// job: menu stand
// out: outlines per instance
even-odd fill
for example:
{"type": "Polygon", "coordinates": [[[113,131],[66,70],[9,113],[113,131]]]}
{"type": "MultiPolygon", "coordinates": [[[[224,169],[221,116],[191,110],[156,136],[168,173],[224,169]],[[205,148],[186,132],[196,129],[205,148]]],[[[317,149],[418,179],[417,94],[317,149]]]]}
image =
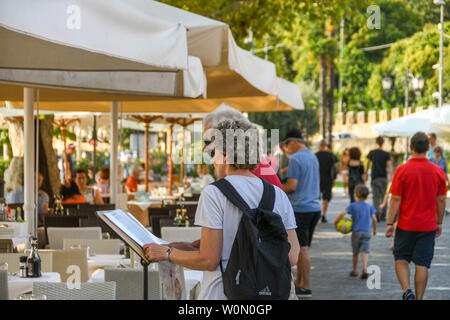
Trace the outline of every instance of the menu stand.
{"type": "Polygon", "coordinates": [[[150,263],[145,261],[145,260],[141,258],[141,265],[143,266],[144,278],[144,284],[143,282],[144,291],[143,300],[148,300],[148,267],[150,263]]]}

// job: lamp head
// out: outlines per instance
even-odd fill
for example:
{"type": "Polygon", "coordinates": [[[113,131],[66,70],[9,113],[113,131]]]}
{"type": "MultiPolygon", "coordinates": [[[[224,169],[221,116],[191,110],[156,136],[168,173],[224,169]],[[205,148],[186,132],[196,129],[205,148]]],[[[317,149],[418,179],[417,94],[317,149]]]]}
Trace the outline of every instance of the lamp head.
{"type": "Polygon", "coordinates": [[[445,4],[446,4],[444,0],[435,0],[432,2],[436,5],[445,6],[445,4]]]}
{"type": "Polygon", "coordinates": [[[423,89],[424,85],[424,79],[422,77],[418,76],[413,79],[413,89],[416,91],[421,91],[423,89]]]}
{"type": "Polygon", "coordinates": [[[382,85],[383,89],[387,91],[391,89],[392,87],[392,78],[388,77],[386,77],[382,79],[382,85]]]}

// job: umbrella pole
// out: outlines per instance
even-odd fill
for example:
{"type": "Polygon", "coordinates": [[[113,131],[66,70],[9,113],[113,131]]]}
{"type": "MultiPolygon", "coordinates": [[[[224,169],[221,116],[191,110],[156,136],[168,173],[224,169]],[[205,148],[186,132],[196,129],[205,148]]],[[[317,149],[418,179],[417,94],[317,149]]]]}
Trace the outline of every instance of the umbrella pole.
{"type": "Polygon", "coordinates": [[[92,166],[94,180],[95,182],[96,170],[97,172],[96,163],[96,153],[97,135],[97,126],[96,117],[94,114],[93,119],[93,138],[92,136],[93,142],[93,168],[92,166]]]}
{"type": "Polygon", "coordinates": [[[173,123],[171,126],[170,124],[169,137],[169,196],[172,196],[173,192],[172,193],[173,175],[173,163],[172,144],[173,127],[173,123]]]}
{"type": "Polygon", "coordinates": [[[61,132],[63,143],[63,148],[64,164],[65,180],[68,181],[71,176],[69,164],[68,159],[66,144],[66,136],[65,132],[66,130],[66,126],[63,119],[61,126],[61,132]]]}
{"type": "Polygon", "coordinates": [[[115,205],[115,209],[119,209],[119,187],[120,183],[118,177],[119,168],[118,163],[119,165],[118,157],[119,159],[118,126],[118,102],[114,100],[111,104],[111,148],[110,175],[110,203],[115,205]]]}
{"type": "Polygon", "coordinates": [[[180,170],[180,182],[183,182],[185,173],[184,162],[185,144],[185,127],[183,127],[182,136],[183,136],[182,141],[181,159],[180,170]]]}
{"type": "Polygon", "coordinates": [[[145,192],[149,192],[148,179],[149,181],[149,123],[145,123],[145,192]]]}
{"type": "Polygon", "coordinates": [[[34,116],[33,103],[34,89],[25,87],[24,90],[24,159],[24,207],[23,205],[25,219],[28,223],[28,234],[35,236],[35,232],[34,205],[34,150],[35,145],[34,136],[34,116]]]}

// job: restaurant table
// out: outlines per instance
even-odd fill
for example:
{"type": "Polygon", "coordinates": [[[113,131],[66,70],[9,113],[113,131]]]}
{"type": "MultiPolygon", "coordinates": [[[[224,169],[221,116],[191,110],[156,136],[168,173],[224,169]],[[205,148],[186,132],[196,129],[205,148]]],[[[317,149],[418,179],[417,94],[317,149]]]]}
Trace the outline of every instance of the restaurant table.
{"type": "Polygon", "coordinates": [[[17,275],[8,275],[8,284],[9,300],[13,300],[22,294],[27,293],[32,291],[34,281],[35,282],[61,282],[60,274],[56,272],[51,272],[47,273],[42,273],[42,276],[37,278],[22,278],[17,275]]]}
{"type": "Polygon", "coordinates": [[[88,259],[88,269],[89,277],[91,277],[98,269],[102,269],[106,267],[113,267],[126,266],[126,267],[130,265],[130,259],[125,257],[124,255],[113,255],[97,254],[99,255],[89,256],[88,259]]]}
{"type": "MultiPolygon", "coordinates": [[[[203,277],[203,271],[193,270],[188,269],[184,268],[186,296],[188,300],[194,300],[197,298],[199,285],[201,284],[203,277]]],[[[88,282],[104,282],[104,269],[98,269],[91,277],[88,282]]],[[[153,265],[157,267],[157,264],[153,265]]]]}

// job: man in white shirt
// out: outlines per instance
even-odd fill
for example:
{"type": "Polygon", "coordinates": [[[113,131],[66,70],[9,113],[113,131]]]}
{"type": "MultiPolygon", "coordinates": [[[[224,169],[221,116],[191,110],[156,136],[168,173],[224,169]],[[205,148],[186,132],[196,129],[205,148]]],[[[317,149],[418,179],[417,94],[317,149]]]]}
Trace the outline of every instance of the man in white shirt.
{"type": "MultiPolygon", "coordinates": [[[[169,260],[190,269],[204,270],[203,279],[198,299],[209,300],[213,299],[220,300],[228,299],[224,294],[220,262],[225,271],[237,230],[239,225],[242,212],[230,202],[216,186],[208,185],[201,194],[196,214],[195,224],[202,226],[202,233],[199,245],[185,244],[176,245],[170,250],[168,246],[163,246],[152,243],[144,246],[144,251],[148,259],[154,261],[169,260]]],[[[263,192],[263,182],[250,172],[257,167],[258,163],[251,164],[251,152],[258,152],[258,148],[250,144],[246,139],[244,148],[245,152],[245,164],[238,161],[238,152],[233,152],[234,157],[226,156],[231,152],[218,147],[214,141],[210,147],[216,177],[219,179],[224,178],[228,180],[251,208],[256,208],[261,200],[263,192]]],[[[292,207],[285,193],[279,188],[274,186],[275,190],[275,203],[273,212],[280,215],[286,230],[291,248],[289,252],[289,261],[291,265],[296,265],[299,253],[299,245],[295,230],[296,226],[295,219],[292,207]]],[[[224,144],[228,147],[226,130],[236,130],[241,129],[244,133],[255,127],[248,122],[241,121],[225,120],[218,125],[217,129],[221,132],[224,144]]],[[[235,148],[241,150],[240,146],[235,148]]],[[[258,162],[260,157],[256,156],[258,162]]]]}

